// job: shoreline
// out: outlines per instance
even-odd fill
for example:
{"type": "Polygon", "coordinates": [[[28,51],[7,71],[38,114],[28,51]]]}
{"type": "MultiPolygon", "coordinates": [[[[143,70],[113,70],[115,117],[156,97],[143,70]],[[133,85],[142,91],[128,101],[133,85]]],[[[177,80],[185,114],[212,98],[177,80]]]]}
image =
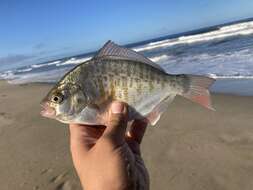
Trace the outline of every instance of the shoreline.
{"type": "MultiPolygon", "coordinates": [[[[218,94],[213,94],[212,99],[216,112],[210,111],[181,97],[177,97],[162,116],[156,127],[148,127],[142,145],[142,154],[147,167],[150,173],[151,189],[194,190],[201,190],[226,189],[235,190],[239,189],[248,190],[253,189],[253,155],[252,151],[253,141],[253,108],[253,97],[218,94]]],[[[0,79],[0,178],[1,189],[16,189],[25,190],[29,189],[66,190],[81,190],[79,181],[73,167],[69,149],[68,126],[57,121],[41,117],[39,103],[53,85],[31,83],[26,85],[11,85],[0,79]]]]}

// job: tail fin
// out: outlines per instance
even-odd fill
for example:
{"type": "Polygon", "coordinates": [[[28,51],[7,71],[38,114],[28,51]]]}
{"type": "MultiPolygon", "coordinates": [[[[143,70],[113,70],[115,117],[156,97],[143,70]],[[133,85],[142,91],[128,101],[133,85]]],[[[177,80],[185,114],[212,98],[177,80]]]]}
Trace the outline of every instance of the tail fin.
{"type": "Polygon", "coordinates": [[[187,81],[188,85],[187,86],[187,90],[181,95],[184,97],[194,102],[198,103],[203,106],[214,111],[216,110],[212,107],[212,105],[208,88],[212,85],[215,80],[215,79],[207,77],[194,75],[186,75],[188,79],[187,81]]]}

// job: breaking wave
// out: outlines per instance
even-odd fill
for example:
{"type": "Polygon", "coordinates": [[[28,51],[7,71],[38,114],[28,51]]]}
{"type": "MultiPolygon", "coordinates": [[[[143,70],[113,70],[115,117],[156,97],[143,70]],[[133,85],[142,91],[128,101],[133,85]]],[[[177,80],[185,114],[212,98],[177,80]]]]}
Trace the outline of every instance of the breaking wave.
{"type": "Polygon", "coordinates": [[[147,44],[146,45],[134,48],[135,51],[143,51],[166,47],[171,46],[182,44],[190,44],[200,42],[215,40],[241,35],[248,35],[253,34],[253,21],[249,22],[236,24],[230,26],[226,26],[222,27],[217,30],[208,32],[201,34],[192,35],[188,36],[182,36],[175,39],[168,39],[156,42],[152,42],[147,44]]]}
{"type": "Polygon", "coordinates": [[[47,63],[37,64],[31,65],[32,68],[38,68],[47,66],[59,64],[61,61],[54,61],[52,62],[47,63]]]}
{"type": "MultiPolygon", "coordinates": [[[[165,69],[168,73],[175,74],[181,74],[179,73],[189,74],[206,75],[218,79],[218,81],[227,81],[223,84],[215,83],[214,86],[219,92],[235,92],[237,88],[241,92],[244,90],[239,86],[244,86],[245,94],[253,95],[253,90],[249,92],[252,86],[251,82],[249,86],[249,81],[253,81],[253,21],[249,21],[220,27],[201,33],[181,36],[173,38],[161,38],[158,40],[151,40],[147,42],[140,42],[130,48],[136,51],[139,51],[154,62],[158,64],[165,69]],[[230,86],[228,91],[223,90],[230,86]],[[238,81],[235,83],[230,81],[238,81]],[[233,87],[237,85],[238,87],[233,87]]],[[[93,57],[90,56],[94,53],[90,53],[42,63],[35,64],[1,72],[0,73],[0,79],[5,79],[12,83],[19,84],[33,82],[44,82],[53,83],[57,81],[67,72],[78,64],[87,61],[93,57]]]]}
{"type": "Polygon", "coordinates": [[[57,63],[56,66],[70,65],[73,64],[74,65],[79,64],[86,61],[90,60],[92,57],[86,57],[84,58],[78,58],[80,59],[76,58],[70,58],[70,59],[66,61],[61,63],[57,63]]]}

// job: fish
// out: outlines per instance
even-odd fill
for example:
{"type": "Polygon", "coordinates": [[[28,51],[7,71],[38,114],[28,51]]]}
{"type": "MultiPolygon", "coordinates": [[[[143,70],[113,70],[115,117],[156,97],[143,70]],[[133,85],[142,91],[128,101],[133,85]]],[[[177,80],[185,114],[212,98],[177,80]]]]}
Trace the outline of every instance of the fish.
{"type": "Polygon", "coordinates": [[[110,41],[108,41],[95,55],[92,59],[84,62],[78,65],[63,76],[56,85],[52,88],[41,102],[42,108],[41,115],[67,124],[72,123],[91,125],[106,125],[110,106],[113,101],[125,102],[128,106],[128,121],[139,119],[143,119],[153,126],[155,126],[161,116],[167,109],[169,105],[178,94],[211,110],[215,110],[212,105],[208,88],[212,85],[215,79],[205,76],[182,74],[175,75],[167,73],[164,69],[141,54],[110,41]]]}

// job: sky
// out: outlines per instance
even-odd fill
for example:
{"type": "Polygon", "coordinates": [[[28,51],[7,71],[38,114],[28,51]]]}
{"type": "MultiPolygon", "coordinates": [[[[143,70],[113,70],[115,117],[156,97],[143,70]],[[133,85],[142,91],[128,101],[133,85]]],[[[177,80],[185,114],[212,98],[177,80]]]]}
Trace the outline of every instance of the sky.
{"type": "Polygon", "coordinates": [[[82,0],[0,0],[0,65],[13,64],[21,64],[33,62],[37,63],[52,59],[84,53],[96,50],[104,44],[109,39],[121,44],[125,44],[153,38],[165,35],[178,33],[200,28],[246,18],[253,17],[253,0],[178,0],[162,1],[140,0],[116,1],[108,0],[104,1],[92,0],[88,1],[82,0]]]}

